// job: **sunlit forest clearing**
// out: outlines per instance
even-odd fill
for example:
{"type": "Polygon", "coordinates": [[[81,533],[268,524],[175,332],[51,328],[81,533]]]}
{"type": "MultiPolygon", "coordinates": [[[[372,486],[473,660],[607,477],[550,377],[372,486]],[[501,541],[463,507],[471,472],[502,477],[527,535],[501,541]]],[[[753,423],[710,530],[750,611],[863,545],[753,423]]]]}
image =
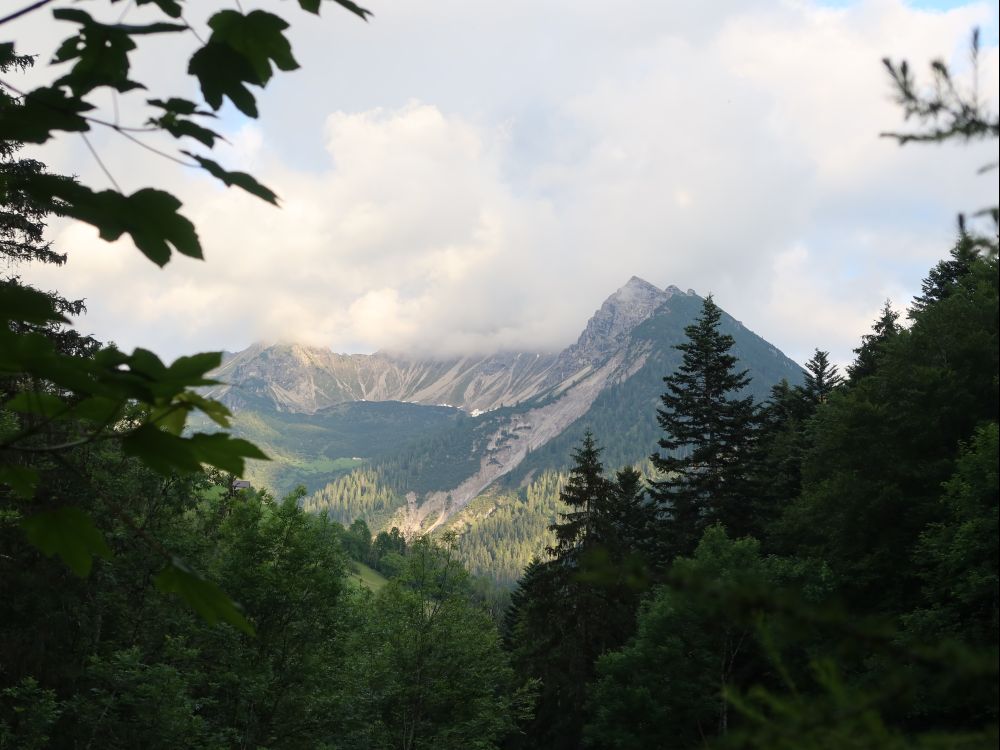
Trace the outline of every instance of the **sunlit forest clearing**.
{"type": "MultiPolygon", "coordinates": [[[[758,114],[788,147],[749,169],[771,188],[790,174],[788,222],[807,239],[777,240],[762,228],[759,251],[739,230],[777,223],[726,157],[698,160],[694,174],[711,173],[712,228],[701,217],[702,185],[685,172],[680,154],[702,143],[671,113],[677,131],[656,133],[652,142],[599,141],[573,129],[607,116],[616,128],[645,122],[576,94],[557,118],[534,101],[520,114],[539,141],[527,140],[513,114],[492,130],[500,142],[540,160],[534,173],[512,157],[470,177],[463,169],[493,158],[496,144],[478,135],[494,112],[474,97],[475,117],[412,101],[325,116],[335,167],[304,179],[316,202],[293,190],[281,198],[269,178],[289,187],[301,144],[277,145],[243,123],[301,116],[268,97],[301,62],[315,65],[317,28],[358,55],[351,33],[396,44],[415,10],[377,7],[377,16],[352,1],[237,2],[207,9],[181,0],[10,2],[0,11],[0,748],[995,748],[998,745],[1000,278],[996,205],[945,205],[946,233],[915,212],[920,170],[894,172],[896,191],[859,209],[843,194],[822,210],[844,216],[844,234],[818,240],[804,228],[816,214],[791,203],[809,180],[846,186],[862,161],[849,146],[820,142],[822,159],[787,168],[814,133],[786,138],[779,116],[762,114],[734,87],[732,111],[758,114]],[[919,275],[919,290],[905,299],[864,301],[864,310],[880,310],[858,336],[844,312],[858,292],[900,289],[890,272],[877,285],[864,275],[886,269],[919,275]],[[648,235],[678,228],[663,265],[637,266],[635,273],[679,269],[710,284],[699,291],[634,276],[622,263],[646,264],[648,235]],[[657,173],[664,183],[663,225],[645,225],[647,184],[614,181],[657,173]],[[240,332],[222,351],[165,355],[210,332],[240,332]],[[822,284],[807,286],[824,273],[857,287],[823,311],[822,284]],[[861,240],[842,266],[806,245],[861,240]],[[433,225],[442,206],[470,211],[459,231],[433,225]],[[684,181],[665,170],[651,143],[679,141],[671,154],[684,181]],[[853,331],[847,355],[823,343],[831,331],[853,331]],[[387,153],[398,181],[362,170],[387,153]],[[362,202],[335,180],[361,172],[362,202]],[[746,245],[723,256],[714,224],[734,223],[720,245],[746,245]],[[588,177],[586,201],[564,185],[588,177]],[[308,256],[312,231],[330,244],[308,256]],[[149,329],[146,345],[115,345],[149,329]],[[35,49],[40,37],[53,43],[50,60],[35,49]],[[86,171],[56,168],[86,157],[86,171]],[[278,247],[263,256],[253,234],[278,247]],[[131,166],[135,149],[155,167],[131,166]]],[[[781,19],[806,17],[817,41],[847,36],[847,18],[873,37],[913,21],[922,40],[983,10],[927,10],[896,2],[777,4],[759,14],[636,4],[610,22],[595,5],[559,11],[573,33],[637,34],[647,49],[609,60],[594,89],[625,106],[613,77],[636,62],[666,90],[676,83],[652,52],[656,22],[679,27],[662,35],[669,55],[695,55],[698,43],[733,65],[742,81],[761,75],[760,38],[782,55],[781,19]]],[[[899,127],[870,137],[914,159],[928,149],[994,158],[984,203],[995,203],[996,29],[963,31],[962,56],[948,59],[842,61],[884,84],[899,127]]],[[[556,11],[544,3],[535,22],[517,19],[524,59],[561,38],[541,21],[556,11]]],[[[349,77],[377,81],[411,73],[360,59],[349,77]]],[[[682,115],[686,102],[705,100],[704,131],[717,90],[677,89],[682,115]]],[[[469,8],[420,9],[466,19],[469,8]]],[[[464,47],[472,71],[481,51],[464,47]]]]}

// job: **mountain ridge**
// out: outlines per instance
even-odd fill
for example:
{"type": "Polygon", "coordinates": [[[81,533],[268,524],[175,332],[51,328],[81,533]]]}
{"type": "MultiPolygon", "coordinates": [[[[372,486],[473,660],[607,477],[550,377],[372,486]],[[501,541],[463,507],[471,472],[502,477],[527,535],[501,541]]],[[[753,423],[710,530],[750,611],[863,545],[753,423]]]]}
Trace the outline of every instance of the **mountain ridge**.
{"type": "MultiPolygon", "coordinates": [[[[445,360],[381,353],[348,355],[298,344],[254,345],[228,359],[213,375],[230,382],[210,393],[233,408],[237,433],[250,417],[268,423],[267,439],[286,464],[300,464],[304,469],[283,474],[289,482],[298,475],[314,487],[325,476],[335,477],[364,461],[392,467],[396,506],[386,518],[410,535],[435,531],[493,485],[522,486],[534,473],[563,463],[585,428],[591,427],[608,444],[616,466],[644,459],[654,447],[658,428],[655,415],[663,377],[678,367],[681,358],[675,347],[700,312],[703,301],[693,290],[660,289],[634,276],[602,302],[573,344],[554,354],[515,352],[445,360]],[[366,402],[411,404],[404,414],[416,438],[406,443],[393,431],[393,407],[373,421],[365,418],[366,402]],[[356,420],[363,420],[368,448],[346,452],[356,420]],[[436,413],[423,435],[418,428],[421,408],[454,408],[456,417],[436,413]],[[357,406],[348,412],[330,412],[346,402],[357,406]],[[387,431],[380,444],[371,424],[387,431]],[[293,434],[297,440],[290,454],[287,449],[293,434]]],[[[801,367],[725,312],[721,326],[734,338],[734,353],[755,378],[747,390],[762,401],[779,380],[801,381],[801,367]]]]}
{"type": "Polygon", "coordinates": [[[452,406],[473,414],[523,402],[584,375],[588,368],[599,367],[621,346],[626,336],[675,294],[686,294],[674,286],[662,290],[635,276],[602,302],[575,343],[556,353],[507,351],[476,357],[439,358],[381,352],[370,354],[341,354],[325,348],[296,343],[255,344],[228,357],[211,376],[226,383],[209,390],[208,394],[235,409],[270,400],[277,410],[310,414],[341,402],[393,400],[452,406]]]}

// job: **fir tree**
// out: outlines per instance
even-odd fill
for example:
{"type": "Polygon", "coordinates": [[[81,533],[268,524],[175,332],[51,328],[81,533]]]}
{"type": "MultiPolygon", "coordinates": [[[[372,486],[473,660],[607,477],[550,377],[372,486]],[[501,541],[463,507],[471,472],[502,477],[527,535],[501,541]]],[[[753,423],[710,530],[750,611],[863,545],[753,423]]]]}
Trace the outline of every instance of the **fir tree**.
{"type": "Polygon", "coordinates": [[[771,521],[780,516],[782,509],[799,495],[801,490],[801,464],[808,445],[806,424],[815,412],[817,402],[809,398],[802,387],[793,387],[785,379],[771,388],[771,396],[760,411],[755,485],[757,489],[754,513],[760,523],[759,531],[762,543],[769,543],[767,531],[771,521]]]}
{"type": "Polygon", "coordinates": [[[621,647],[634,632],[636,611],[646,576],[638,552],[649,524],[640,474],[632,468],[619,471],[614,481],[605,478],[600,451],[589,429],[573,455],[574,463],[560,497],[569,509],[551,529],[556,535],[556,544],[548,549],[551,559],[543,563],[535,560],[528,566],[512,597],[505,623],[505,638],[516,668],[524,680],[537,680],[541,684],[536,715],[526,728],[525,747],[578,748],[585,717],[586,685],[593,679],[596,660],[602,653],[621,647]]]}
{"type": "Polygon", "coordinates": [[[963,231],[950,252],[950,258],[938,262],[922,282],[920,295],[915,298],[908,312],[908,318],[914,319],[931,305],[949,296],[964,276],[968,274],[973,264],[979,257],[975,241],[963,231]]]}
{"type": "Polygon", "coordinates": [[[828,352],[822,351],[817,348],[812,358],[806,363],[805,382],[802,390],[806,398],[814,405],[825,402],[831,393],[844,382],[843,376],[839,374],[836,366],[830,364],[828,352]]]}
{"type": "Polygon", "coordinates": [[[604,468],[600,460],[601,449],[597,446],[592,433],[587,429],[580,448],[573,452],[574,463],[567,482],[559,497],[570,509],[567,513],[561,514],[562,522],[553,524],[550,528],[556,535],[556,545],[547,551],[555,557],[566,558],[569,552],[587,543],[595,526],[595,517],[602,513],[608,503],[611,485],[604,476],[604,468]]]}
{"type": "MultiPolygon", "coordinates": [[[[49,173],[41,162],[20,155],[21,142],[0,139],[0,285],[8,289],[26,286],[12,270],[26,263],[65,264],[67,255],[54,251],[51,243],[45,239],[46,221],[48,216],[59,212],[60,206],[55,201],[44,202],[25,188],[31,181],[43,178],[69,182],[73,180],[49,173]]],[[[95,340],[57,324],[18,323],[12,327],[19,333],[41,333],[52,339],[63,354],[88,355],[98,348],[95,340]]],[[[8,47],[0,49],[0,73],[24,71],[32,66],[34,57],[26,55],[17,55],[8,47]]],[[[83,300],[68,300],[57,294],[48,292],[48,296],[57,312],[70,316],[80,316],[86,309],[83,300]]],[[[0,111],[13,111],[23,105],[0,86],[0,111]]]]}
{"type": "Polygon", "coordinates": [[[862,378],[875,373],[885,344],[896,336],[902,328],[898,323],[899,314],[892,308],[891,301],[887,299],[880,314],[873,326],[872,333],[862,336],[861,345],[853,351],[857,355],[854,363],[847,368],[850,384],[855,384],[862,378]]]}
{"type": "Polygon", "coordinates": [[[662,477],[652,483],[651,493],[664,517],[666,532],[664,555],[666,559],[693,552],[702,531],[711,523],[722,522],[735,537],[751,531],[749,464],[753,452],[755,411],[752,397],[740,397],[735,395],[750,382],[747,370],[736,370],[737,358],[730,353],[734,338],[719,331],[722,313],[710,296],[704,302],[701,316],[685,330],[687,341],[676,346],[683,354],[682,364],[675,373],[663,378],[668,390],[661,396],[662,407],[657,412],[658,421],[665,434],[658,442],[664,453],[655,453],[649,458],[662,477]]]}

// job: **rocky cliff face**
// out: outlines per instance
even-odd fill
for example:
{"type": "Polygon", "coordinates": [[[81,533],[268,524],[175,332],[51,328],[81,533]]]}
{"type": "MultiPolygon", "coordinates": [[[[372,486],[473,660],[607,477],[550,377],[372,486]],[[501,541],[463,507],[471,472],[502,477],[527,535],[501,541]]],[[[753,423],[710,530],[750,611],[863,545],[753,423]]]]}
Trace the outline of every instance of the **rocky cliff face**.
{"type": "Polygon", "coordinates": [[[547,385],[556,386],[567,381],[572,382],[591,370],[600,366],[616,353],[627,342],[629,334],[640,324],[651,317],[655,311],[675,294],[680,292],[675,286],[662,290],[633,275],[626,284],[605,300],[601,306],[590,319],[577,341],[560,353],[547,379],[547,385]]]}
{"type": "Polygon", "coordinates": [[[473,414],[522,403],[552,390],[564,390],[606,362],[622,347],[631,331],[673,295],[681,292],[673,286],[663,291],[635,276],[606,300],[590,320],[577,342],[558,354],[514,352],[439,361],[378,352],[372,355],[348,355],[298,344],[255,345],[226,359],[213,376],[227,384],[213,389],[209,394],[237,410],[253,405],[269,405],[280,411],[311,413],[342,402],[392,400],[458,407],[473,414]]]}

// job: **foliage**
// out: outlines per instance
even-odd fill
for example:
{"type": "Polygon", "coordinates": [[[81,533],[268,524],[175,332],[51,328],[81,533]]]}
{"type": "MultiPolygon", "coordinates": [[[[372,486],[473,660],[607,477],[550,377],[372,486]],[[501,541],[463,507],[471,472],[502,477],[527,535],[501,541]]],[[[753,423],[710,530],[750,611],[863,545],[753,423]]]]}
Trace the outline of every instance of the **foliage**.
{"type": "MultiPolygon", "coordinates": [[[[998,460],[997,430],[998,298],[996,258],[977,254],[961,236],[950,258],[933,268],[903,330],[890,306],[864,341],[848,383],[843,383],[823,350],[815,351],[802,386],[779,383],[741,441],[756,448],[743,455],[744,488],[761,541],[709,525],[692,554],[659,560],[652,573],[660,585],[643,598],[634,632],[617,646],[591,648],[626,604],[603,608],[622,564],[587,565],[586,540],[597,533],[603,476],[591,438],[576,455],[569,513],[552,549],[559,557],[531,562],[514,591],[504,625],[505,641],[519,674],[539,680],[539,701],[522,746],[575,746],[580,736],[593,747],[899,747],[991,747],[997,738],[998,460]],[[582,682],[588,682],[586,712],[578,711],[582,682]],[[559,565],[574,560],[573,576],[559,565]]],[[[689,347],[726,352],[725,341],[704,322],[689,327],[689,347]]],[[[664,538],[672,517],[645,519],[653,541],[664,538]]],[[[732,493],[732,484],[721,483],[704,494],[710,500],[732,493]]],[[[726,442],[725,432],[704,430],[706,444],[726,442]]],[[[668,423],[674,441],[691,425],[668,423]]],[[[738,380],[730,357],[719,370],[738,380]]],[[[690,462],[695,473],[707,470],[705,460],[690,462]]]]}
{"type": "MultiPolygon", "coordinates": [[[[127,6],[115,23],[104,23],[78,7],[56,7],[52,18],[76,26],[59,47],[51,64],[59,77],[30,91],[22,91],[5,77],[32,64],[8,41],[0,47],[0,202],[4,206],[0,226],[3,254],[16,262],[62,263],[65,259],[42,241],[43,218],[52,213],[92,225],[108,243],[128,235],[137,249],[160,267],[176,252],[201,259],[203,251],[194,225],[180,213],[181,203],[174,195],[153,187],[125,195],[105,170],[115,189],[98,190],[47,171],[35,161],[14,158],[21,143],[44,144],[64,132],[85,135],[94,128],[107,128],[155,152],[140,137],[157,131],[178,140],[190,138],[211,149],[219,135],[196,121],[215,116],[197,103],[171,95],[145,99],[151,115],[143,125],[123,125],[102,115],[96,103],[123,95],[147,89],[132,77],[131,56],[146,38],[189,33],[200,42],[187,67],[211,110],[218,111],[226,98],[247,116],[257,117],[255,97],[246,85],[266,87],[275,67],[287,71],[297,67],[285,34],[288,23],[268,11],[220,10],[211,16],[207,42],[183,20],[181,0],[157,0],[154,23],[124,24],[127,6]]],[[[102,348],[67,329],[68,315],[82,312],[83,304],[32,289],[12,278],[0,282],[0,377],[10,384],[2,394],[2,410],[15,416],[0,439],[0,481],[20,497],[32,497],[40,480],[35,457],[59,459],[72,448],[106,440],[120,441],[124,451],[165,476],[198,471],[206,464],[240,476],[246,459],[267,458],[255,445],[222,433],[184,433],[188,417],[199,412],[223,429],[229,427],[229,412],[222,404],[200,395],[196,389],[213,383],[205,375],[222,362],[219,352],[182,357],[168,366],[149,350],[138,348],[128,355],[112,347],[102,348]]],[[[28,537],[49,554],[59,554],[80,576],[89,573],[91,554],[108,554],[99,531],[83,510],[71,504],[43,510],[24,522],[28,537]]],[[[157,544],[167,564],[157,580],[160,587],[177,593],[206,617],[240,623],[239,614],[217,586],[199,578],[157,544]]],[[[228,171],[209,158],[181,148],[180,154],[218,179],[276,204],[277,196],[246,173],[228,171]]],[[[0,19],[2,26],[52,3],[38,1],[0,19]]],[[[349,0],[335,1],[363,18],[369,13],[349,0]]],[[[300,0],[303,9],[318,14],[319,0],[300,0]]]]}
{"type": "Polygon", "coordinates": [[[455,552],[473,576],[486,577],[508,590],[520,578],[525,568],[533,558],[543,554],[556,541],[550,528],[566,508],[560,501],[560,491],[566,479],[566,474],[549,471],[543,473],[516,491],[494,487],[472,500],[450,519],[446,528],[456,533],[455,552]]]}
{"type": "Polygon", "coordinates": [[[829,362],[829,352],[816,349],[814,355],[806,364],[805,380],[802,390],[805,397],[815,406],[826,401],[832,392],[844,382],[843,378],[838,372],[836,367],[829,362]]]}
{"type": "Polygon", "coordinates": [[[621,470],[613,481],[606,478],[593,437],[588,432],[574,455],[574,464],[559,495],[565,509],[551,527],[556,543],[547,549],[551,560],[531,562],[511,598],[511,604],[505,617],[505,633],[515,666],[524,679],[537,681],[539,690],[535,715],[525,727],[524,747],[578,748],[586,707],[586,685],[593,677],[596,658],[607,650],[620,647],[632,633],[640,594],[646,584],[645,547],[651,512],[642,495],[640,476],[634,469],[621,470]]]}
{"type": "Polygon", "coordinates": [[[750,383],[748,371],[736,371],[737,358],[730,353],[734,338],[719,331],[721,312],[710,296],[704,302],[701,316],[685,330],[688,339],[675,347],[684,355],[680,368],[663,380],[668,389],[661,397],[658,421],[664,433],[658,445],[666,454],[654,453],[650,459],[661,476],[651,484],[651,492],[666,519],[663,529],[665,548],[661,555],[663,560],[692,552],[704,528],[719,521],[738,534],[751,532],[753,525],[750,509],[751,497],[749,462],[753,451],[755,409],[752,396],[737,396],[738,392],[750,383]]]}
{"type": "Polygon", "coordinates": [[[955,280],[952,292],[914,315],[911,328],[897,332],[882,345],[876,370],[833,396],[814,418],[811,449],[803,462],[803,494],[790,505],[783,524],[784,550],[823,559],[844,579],[844,593],[853,604],[878,611],[908,612],[919,596],[920,584],[916,569],[908,563],[912,549],[928,525],[942,520],[940,486],[953,475],[961,441],[970,440],[978,425],[995,420],[998,407],[996,381],[998,366],[998,292],[996,260],[977,259],[966,274],[955,280]]]}
{"type": "Polygon", "coordinates": [[[449,549],[421,539],[411,548],[403,575],[389,582],[373,599],[351,641],[349,651],[350,691],[364,697],[355,713],[349,717],[338,747],[377,748],[489,748],[510,730],[523,700],[513,688],[513,677],[500,649],[498,635],[486,615],[469,604],[467,576],[449,549]]]}
{"type": "MultiPolygon", "coordinates": [[[[753,661],[752,625],[731,616],[717,601],[690,595],[685,591],[663,586],[643,605],[635,638],[624,649],[601,656],[597,664],[598,679],[591,694],[592,718],[587,727],[588,743],[594,746],[628,748],[697,746],[702,738],[726,731],[728,708],[722,690],[739,677],[745,677],[747,663],[753,661]]],[[[721,526],[707,529],[692,558],[679,558],[673,565],[676,577],[710,581],[727,588],[758,588],[774,580],[753,539],[729,540],[721,526]]]]}
{"type": "MultiPolygon", "coordinates": [[[[987,110],[979,94],[980,36],[977,28],[972,35],[970,54],[973,80],[971,89],[964,90],[960,82],[956,81],[947,65],[937,58],[930,63],[932,84],[924,90],[920,90],[907,61],[895,63],[886,57],[883,62],[895,87],[897,103],[901,106],[906,120],[915,119],[922,125],[923,129],[907,132],[889,132],[881,135],[895,139],[901,146],[910,143],[938,143],[958,138],[962,140],[993,139],[1000,137],[1000,119],[996,113],[987,110]]],[[[958,221],[962,239],[972,247],[995,257],[997,253],[1000,228],[1000,210],[996,205],[979,211],[974,216],[989,216],[993,223],[992,235],[966,231],[965,216],[960,214],[958,221]]],[[[980,172],[987,172],[998,168],[996,161],[983,167],[980,172]]]]}
{"type": "Polygon", "coordinates": [[[855,383],[864,377],[874,374],[877,369],[885,347],[902,329],[898,322],[899,315],[892,307],[891,300],[886,300],[881,311],[880,316],[873,325],[872,332],[862,336],[860,347],[853,349],[856,357],[854,362],[847,367],[850,383],[855,383]]]}

